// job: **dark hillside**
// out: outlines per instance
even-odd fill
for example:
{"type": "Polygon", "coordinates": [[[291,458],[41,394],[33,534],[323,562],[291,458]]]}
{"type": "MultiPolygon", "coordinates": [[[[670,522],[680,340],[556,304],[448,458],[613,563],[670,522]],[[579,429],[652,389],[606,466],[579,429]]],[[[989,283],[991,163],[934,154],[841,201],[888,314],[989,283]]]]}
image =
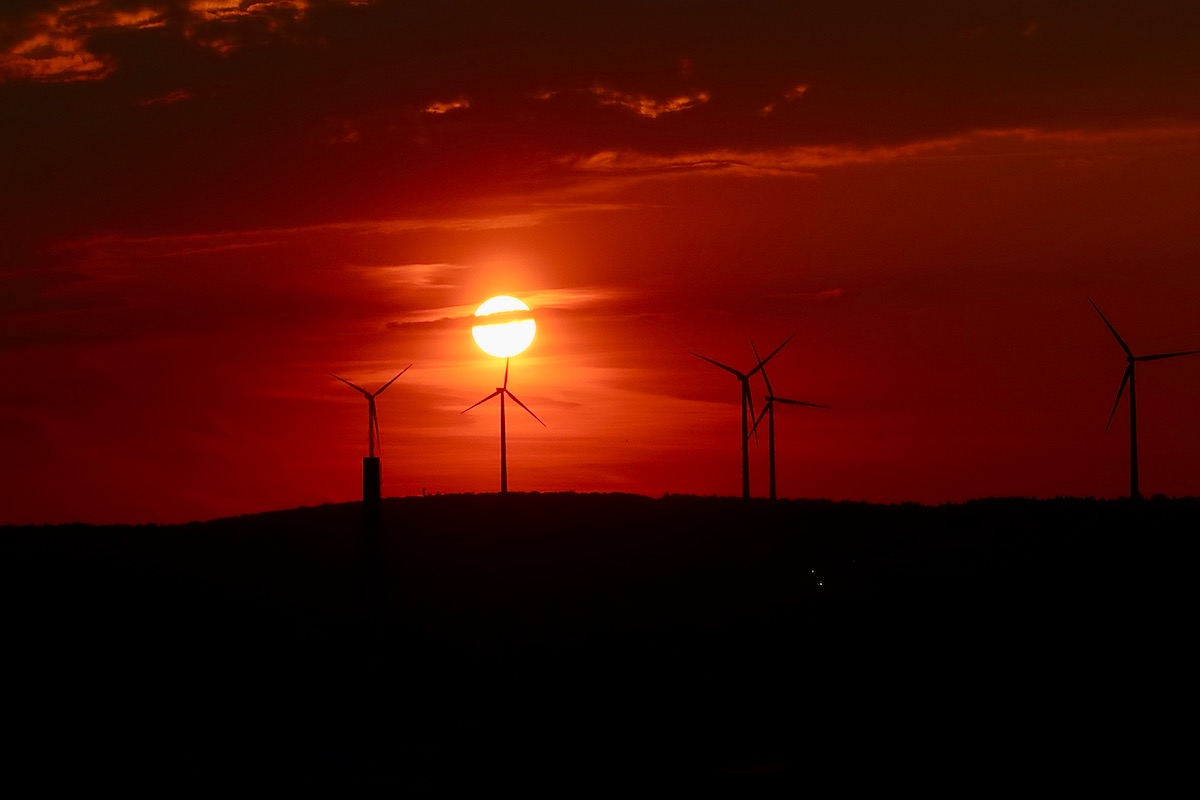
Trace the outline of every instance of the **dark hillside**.
{"type": "Polygon", "coordinates": [[[851,789],[881,786],[954,792],[1024,787],[1032,779],[1067,787],[1152,788],[1182,762],[1185,740],[1175,730],[1196,712],[1189,635],[1195,592],[1191,574],[1200,501],[994,500],[941,506],[568,494],[438,496],[386,500],[375,521],[356,504],[306,508],[181,526],[0,528],[10,729],[21,743],[9,756],[52,785],[242,786],[356,788],[659,780],[668,785],[772,780],[851,789]]]}

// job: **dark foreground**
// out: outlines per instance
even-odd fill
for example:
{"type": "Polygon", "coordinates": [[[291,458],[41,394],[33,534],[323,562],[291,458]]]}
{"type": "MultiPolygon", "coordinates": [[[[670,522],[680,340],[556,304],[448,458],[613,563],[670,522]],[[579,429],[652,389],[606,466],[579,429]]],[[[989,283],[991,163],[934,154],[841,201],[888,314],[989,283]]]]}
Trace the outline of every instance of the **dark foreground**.
{"type": "Polygon", "coordinates": [[[953,794],[1103,789],[1146,795],[1186,776],[1196,704],[1193,646],[1198,501],[993,500],[941,507],[708,498],[530,494],[387,499],[376,522],[353,503],[179,526],[1,528],[7,783],[72,788],[365,791],[545,788],[568,794],[587,788],[795,787],[858,793],[863,789],[953,794]]]}

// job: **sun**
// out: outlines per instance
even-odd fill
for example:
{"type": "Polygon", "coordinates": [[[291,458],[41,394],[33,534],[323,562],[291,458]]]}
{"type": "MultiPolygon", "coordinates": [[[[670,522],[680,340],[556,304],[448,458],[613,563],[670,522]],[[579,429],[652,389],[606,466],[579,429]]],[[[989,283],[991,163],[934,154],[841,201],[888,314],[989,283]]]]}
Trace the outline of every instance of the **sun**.
{"type": "Polygon", "coordinates": [[[495,357],[506,358],[519,354],[528,348],[533,341],[536,331],[536,324],[533,318],[521,312],[528,312],[529,308],[525,303],[514,297],[503,295],[490,298],[480,305],[475,312],[475,317],[484,317],[500,313],[509,321],[475,325],[472,329],[472,335],[479,347],[485,352],[495,357]]]}

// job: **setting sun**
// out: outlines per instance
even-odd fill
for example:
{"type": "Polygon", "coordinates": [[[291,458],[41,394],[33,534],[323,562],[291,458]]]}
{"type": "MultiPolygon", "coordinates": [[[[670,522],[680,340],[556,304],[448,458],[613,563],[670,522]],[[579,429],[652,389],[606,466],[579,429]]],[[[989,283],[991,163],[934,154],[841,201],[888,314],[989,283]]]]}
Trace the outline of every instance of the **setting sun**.
{"type": "MultiPolygon", "coordinates": [[[[529,317],[500,322],[476,325],[472,329],[472,334],[479,347],[485,352],[495,357],[504,358],[514,356],[526,350],[533,341],[536,331],[536,321],[529,317]]],[[[529,308],[525,303],[514,297],[504,295],[493,297],[481,304],[474,314],[478,317],[483,317],[500,314],[511,318],[515,312],[528,312],[529,308]]]]}

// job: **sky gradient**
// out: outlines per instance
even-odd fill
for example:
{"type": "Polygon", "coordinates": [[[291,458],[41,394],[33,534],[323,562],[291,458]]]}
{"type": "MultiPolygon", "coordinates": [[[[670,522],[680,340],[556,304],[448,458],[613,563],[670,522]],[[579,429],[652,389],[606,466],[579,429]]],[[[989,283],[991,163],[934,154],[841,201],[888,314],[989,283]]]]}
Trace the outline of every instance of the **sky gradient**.
{"type": "MultiPolygon", "coordinates": [[[[475,2],[336,0],[10,0],[0,10],[0,522],[180,522],[360,498],[368,404],[333,373],[371,390],[412,365],[378,400],[384,496],[499,490],[498,410],[494,402],[460,413],[501,384],[505,362],[480,352],[469,334],[475,307],[496,293],[524,299],[539,324],[533,346],[512,360],[509,387],[546,425],[509,406],[509,490],[740,495],[739,387],[731,375],[691,355],[693,351],[743,370],[793,334],[768,367],[775,394],[833,408],[777,407],[779,495],[930,504],[997,495],[1120,497],[1128,491],[1127,401],[1105,431],[1126,359],[1087,299],[1092,297],[1136,353],[1200,349],[1200,5],[1193,2],[475,2]]],[[[1137,371],[1142,492],[1200,495],[1200,355],[1141,365],[1137,371]]],[[[766,439],[751,451],[752,493],[767,496],[766,439]]]]}

